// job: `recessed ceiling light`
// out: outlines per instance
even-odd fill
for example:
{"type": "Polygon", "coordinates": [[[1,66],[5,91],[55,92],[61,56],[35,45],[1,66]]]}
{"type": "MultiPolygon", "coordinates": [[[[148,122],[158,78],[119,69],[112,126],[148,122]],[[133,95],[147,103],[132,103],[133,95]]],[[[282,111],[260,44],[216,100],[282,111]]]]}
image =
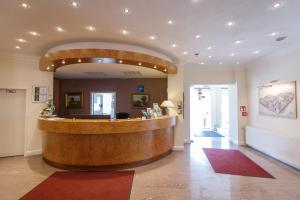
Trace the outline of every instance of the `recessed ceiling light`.
{"type": "Polygon", "coordinates": [[[238,65],[240,65],[240,62],[238,61],[235,63],[238,65]]]}
{"type": "Polygon", "coordinates": [[[167,69],[164,69],[164,72],[167,72],[167,69]]]}
{"type": "Polygon", "coordinates": [[[15,46],[16,49],[21,49],[21,47],[19,46],[15,46]]]}
{"type": "Polygon", "coordinates": [[[238,44],[240,44],[244,42],[242,40],[238,40],[233,43],[238,44]]]}
{"type": "Polygon", "coordinates": [[[124,8],[123,11],[124,14],[129,14],[130,10],[129,12],[129,8],[124,8]]]}
{"type": "Polygon", "coordinates": [[[82,61],[80,57],[78,60],[78,63],[81,63],[82,61]]]}
{"type": "Polygon", "coordinates": [[[220,62],[217,64],[221,65],[224,63],[220,62]]]}
{"type": "Polygon", "coordinates": [[[54,28],[56,29],[55,30],[59,32],[64,32],[65,31],[62,27],[58,26],[54,28]]]}
{"type": "Polygon", "coordinates": [[[93,26],[89,26],[91,25],[87,26],[86,25],[86,29],[89,31],[95,31],[97,29],[93,26]]]}
{"type": "Polygon", "coordinates": [[[128,31],[124,29],[125,30],[121,30],[121,33],[124,35],[128,35],[130,33],[128,31]]]}
{"type": "Polygon", "coordinates": [[[177,44],[173,44],[171,45],[173,48],[177,47],[177,44]]]}
{"type": "Polygon", "coordinates": [[[152,40],[156,40],[158,38],[155,36],[149,36],[149,39],[152,40]]]}
{"type": "Polygon", "coordinates": [[[196,35],[195,38],[198,39],[202,36],[199,35],[196,35]]]}
{"type": "Polygon", "coordinates": [[[232,57],[236,55],[235,53],[231,53],[230,56],[232,56],[232,57]]]}
{"type": "Polygon", "coordinates": [[[40,33],[34,31],[30,31],[29,34],[33,36],[37,36],[35,37],[40,36],[40,33]]]}
{"type": "Polygon", "coordinates": [[[181,54],[186,55],[189,53],[186,51],[185,51],[181,54]]]}
{"type": "Polygon", "coordinates": [[[30,5],[28,3],[24,2],[19,2],[19,5],[24,8],[30,8],[30,5]]]}
{"type": "Polygon", "coordinates": [[[78,8],[79,6],[79,2],[77,1],[71,1],[70,3],[73,8],[78,8]]]}
{"type": "Polygon", "coordinates": [[[65,60],[61,60],[63,61],[60,63],[65,64],[66,63],[65,60]]]}
{"type": "Polygon", "coordinates": [[[279,35],[279,32],[273,32],[268,35],[270,36],[275,36],[279,35]]]}
{"type": "Polygon", "coordinates": [[[168,24],[171,25],[175,24],[174,23],[174,21],[172,20],[168,20],[168,24]]]}
{"type": "Polygon", "coordinates": [[[260,52],[261,51],[257,50],[252,53],[256,54],[259,54],[260,52]]]}
{"type": "Polygon", "coordinates": [[[211,59],[213,57],[210,55],[207,57],[211,59]]]}
{"type": "Polygon", "coordinates": [[[17,42],[25,43],[27,41],[21,38],[19,38],[15,40],[19,41],[17,42]]]}
{"type": "Polygon", "coordinates": [[[228,21],[226,24],[226,26],[231,27],[232,27],[236,24],[235,23],[234,21],[228,21]]]}
{"type": "Polygon", "coordinates": [[[281,7],[282,7],[283,3],[281,2],[275,2],[272,6],[273,9],[277,9],[281,7]]]}
{"type": "Polygon", "coordinates": [[[203,62],[199,63],[202,65],[205,65],[205,63],[203,62]]]}
{"type": "Polygon", "coordinates": [[[52,64],[51,63],[51,67],[54,67],[56,65],[52,64]]]}
{"type": "Polygon", "coordinates": [[[47,66],[47,70],[50,70],[50,66],[47,66]]]}
{"type": "Polygon", "coordinates": [[[212,46],[210,46],[206,48],[208,49],[206,50],[211,50],[212,48],[212,46]]]}
{"type": "Polygon", "coordinates": [[[155,64],[153,68],[156,69],[157,67],[155,64]]]}
{"type": "Polygon", "coordinates": [[[119,60],[119,63],[123,63],[123,61],[121,60],[119,60]]]}
{"type": "Polygon", "coordinates": [[[138,62],[138,65],[141,66],[143,64],[140,62],[138,62]]]}

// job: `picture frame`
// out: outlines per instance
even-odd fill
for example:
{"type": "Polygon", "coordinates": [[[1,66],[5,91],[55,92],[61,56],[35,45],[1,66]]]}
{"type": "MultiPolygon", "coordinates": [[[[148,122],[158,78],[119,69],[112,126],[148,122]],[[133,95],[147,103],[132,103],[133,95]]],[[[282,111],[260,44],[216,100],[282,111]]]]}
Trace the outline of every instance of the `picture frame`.
{"type": "Polygon", "coordinates": [[[48,88],[49,87],[45,86],[34,85],[32,88],[32,102],[35,103],[42,103],[47,102],[48,98],[48,88]]]}
{"type": "Polygon", "coordinates": [[[144,108],[149,107],[150,101],[150,94],[140,93],[133,93],[132,96],[132,107],[135,108],[144,108]]]}
{"type": "Polygon", "coordinates": [[[65,107],[68,109],[79,109],[83,107],[83,93],[81,92],[69,92],[65,93],[65,107]]]}

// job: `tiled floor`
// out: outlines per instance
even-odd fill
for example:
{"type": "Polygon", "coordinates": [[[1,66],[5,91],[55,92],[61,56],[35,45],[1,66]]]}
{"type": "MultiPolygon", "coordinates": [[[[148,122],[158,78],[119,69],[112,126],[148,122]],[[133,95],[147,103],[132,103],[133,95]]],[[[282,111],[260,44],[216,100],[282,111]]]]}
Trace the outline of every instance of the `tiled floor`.
{"type": "MultiPolygon", "coordinates": [[[[248,148],[231,146],[224,138],[199,138],[191,145],[186,147],[186,152],[174,152],[166,158],[142,167],[137,168],[134,179],[131,196],[131,200],[144,200],[148,199],[161,200],[199,200],[203,199],[216,200],[225,200],[229,199],[240,200],[300,200],[300,172],[290,168],[268,157],[248,148]],[[238,176],[214,173],[201,147],[228,148],[238,148],[257,163],[277,178],[273,179],[238,176]]],[[[35,156],[31,157],[22,157],[0,158],[0,200],[11,200],[18,199],[46,178],[57,169],[50,167],[42,161],[41,156],[35,156]]]]}

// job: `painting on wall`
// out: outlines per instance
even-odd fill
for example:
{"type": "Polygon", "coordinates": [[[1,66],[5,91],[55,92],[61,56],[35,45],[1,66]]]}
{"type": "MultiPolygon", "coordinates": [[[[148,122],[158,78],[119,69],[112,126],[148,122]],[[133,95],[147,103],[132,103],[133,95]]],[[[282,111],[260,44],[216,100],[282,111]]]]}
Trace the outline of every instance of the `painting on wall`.
{"type": "Polygon", "coordinates": [[[83,104],[83,93],[81,92],[74,92],[70,93],[66,93],[65,96],[65,107],[69,109],[78,108],[82,108],[83,104]]]}
{"type": "Polygon", "coordinates": [[[149,107],[150,96],[151,95],[147,94],[142,93],[144,94],[135,93],[137,94],[132,94],[132,104],[134,108],[142,108],[149,107]]]}
{"type": "Polygon", "coordinates": [[[264,86],[259,88],[259,113],[262,115],[279,117],[295,119],[297,116],[296,93],[296,81],[292,81],[288,82],[281,83],[275,84],[273,84],[269,86],[264,86]]]}

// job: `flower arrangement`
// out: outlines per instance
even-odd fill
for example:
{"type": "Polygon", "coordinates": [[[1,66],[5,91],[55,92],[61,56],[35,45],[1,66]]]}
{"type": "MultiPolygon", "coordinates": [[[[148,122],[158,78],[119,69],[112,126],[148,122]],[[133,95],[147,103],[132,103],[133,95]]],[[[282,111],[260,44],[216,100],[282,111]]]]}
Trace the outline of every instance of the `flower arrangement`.
{"type": "Polygon", "coordinates": [[[53,113],[55,109],[55,105],[54,107],[52,99],[49,99],[47,102],[46,107],[40,112],[41,116],[46,117],[53,116],[53,113]]]}

